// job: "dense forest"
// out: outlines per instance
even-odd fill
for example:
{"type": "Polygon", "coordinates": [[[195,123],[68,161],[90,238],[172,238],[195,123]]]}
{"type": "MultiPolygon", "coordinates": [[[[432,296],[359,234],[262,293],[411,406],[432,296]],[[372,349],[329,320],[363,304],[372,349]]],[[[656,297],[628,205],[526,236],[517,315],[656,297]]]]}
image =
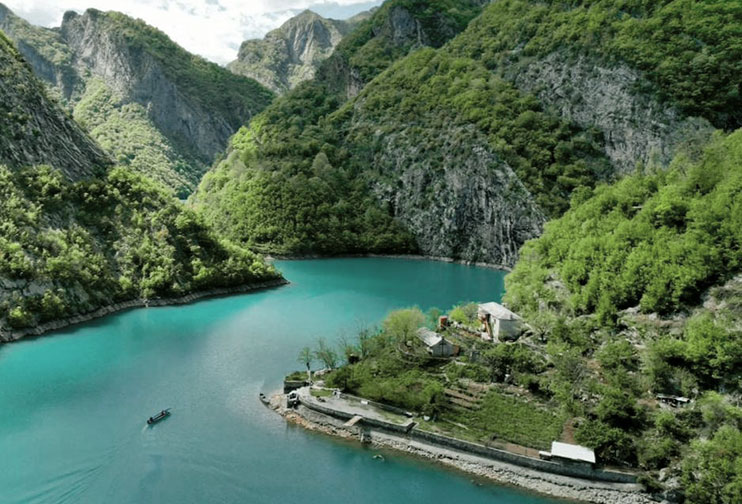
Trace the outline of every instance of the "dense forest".
{"type": "Polygon", "coordinates": [[[742,293],[739,280],[742,212],[739,195],[742,190],[742,129],[730,135],[719,134],[705,149],[680,153],[668,170],[645,170],[615,183],[579,192],[565,216],[547,224],[543,236],[524,245],[520,262],[507,279],[507,302],[527,318],[536,340],[545,345],[554,362],[569,359],[571,371],[550,383],[563,407],[580,420],[575,438],[598,449],[602,459],[642,467],[654,478],[666,466],[679,473],[689,502],[737,502],[742,454],[739,450],[742,411],[739,407],[742,362],[739,322],[742,293]],[[656,394],[682,395],[694,399],[693,405],[673,413],[656,407],[656,394]]]}

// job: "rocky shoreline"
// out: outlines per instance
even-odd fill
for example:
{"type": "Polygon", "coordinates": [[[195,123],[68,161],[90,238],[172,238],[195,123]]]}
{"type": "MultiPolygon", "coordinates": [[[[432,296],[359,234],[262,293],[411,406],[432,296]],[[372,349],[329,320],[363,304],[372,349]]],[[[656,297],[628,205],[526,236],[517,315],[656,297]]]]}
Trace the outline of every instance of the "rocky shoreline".
{"type": "MultiPolygon", "coordinates": [[[[433,461],[478,477],[487,479],[503,485],[515,486],[548,496],[595,504],[648,504],[656,502],[643,492],[640,485],[615,483],[599,482],[545,473],[467,453],[409,439],[399,435],[375,429],[367,429],[366,436],[374,447],[394,450],[433,461]]],[[[309,409],[303,406],[293,409],[286,408],[284,394],[277,394],[271,398],[271,407],[288,422],[298,425],[306,429],[349,440],[358,439],[358,433],[352,428],[344,428],[343,421],[309,409]]]]}
{"type": "Polygon", "coordinates": [[[33,327],[8,331],[0,328],[0,342],[5,343],[13,342],[29,336],[40,336],[48,332],[93,320],[111,314],[130,309],[144,307],[157,307],[187,304],[207,298],[239,294],[272,288],[288,284],[287,280],[280,278],[275,280],[232,287],[206,290],[192,293],[185,296],[174,298],[136,299],[113,304],[102,307],[90,312],[48,322],[33,327]]]}
{"type": "Polygon", "coordinates": [[[428,256],[416,254],[412,255],[398,254],[345,254],[334,256],[308,254],[304,255],[292,255],[266,254],[265,259],[270,262],[277,260],[297,260],[320,259],[362,258],[380,258],[403,259],[427,261],[434,261],[466,265],[499,270],[509,272],[513,269],[511,266],[484,262],[477,262],[440,256],[428,256]]]}

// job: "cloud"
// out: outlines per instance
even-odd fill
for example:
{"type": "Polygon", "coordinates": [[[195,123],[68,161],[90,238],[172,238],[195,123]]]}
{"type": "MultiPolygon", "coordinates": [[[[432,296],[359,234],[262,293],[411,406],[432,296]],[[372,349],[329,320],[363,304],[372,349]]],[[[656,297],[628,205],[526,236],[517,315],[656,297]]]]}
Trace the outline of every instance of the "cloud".
{"type": "Polygon", "coordinates": [[[307,7],[323,14],[338,17],[346,17],[381,3],[381,0],[338,0],[330,1],[304,0],[128,0],[124,2],[117,0],[4,0],[5,4],[18,15],[34,24],[50,27],[60,25],[64,12],[72,10],[82,13],[88,8],[103,10],[117,10],[133,17],[140,18],[166,33],[176,42],[188,50],[223,65],[235,58],[242,40],[261,37],[307,7]]]}

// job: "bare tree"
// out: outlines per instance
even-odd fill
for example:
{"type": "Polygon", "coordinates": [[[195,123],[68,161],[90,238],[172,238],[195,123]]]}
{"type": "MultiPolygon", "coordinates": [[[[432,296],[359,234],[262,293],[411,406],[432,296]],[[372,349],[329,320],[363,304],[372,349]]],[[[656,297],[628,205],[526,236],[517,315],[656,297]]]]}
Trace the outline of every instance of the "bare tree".
{"type": "Polygon", "coordinates": [[[317,343],[317,347],[314,353],[315,358],[323,363],[326,367],[330,369],[334,369],[337,365],[338,359],[338,355],[336,351],[330,346],[329,346],[324,338],[319,338],[317,343]]]}

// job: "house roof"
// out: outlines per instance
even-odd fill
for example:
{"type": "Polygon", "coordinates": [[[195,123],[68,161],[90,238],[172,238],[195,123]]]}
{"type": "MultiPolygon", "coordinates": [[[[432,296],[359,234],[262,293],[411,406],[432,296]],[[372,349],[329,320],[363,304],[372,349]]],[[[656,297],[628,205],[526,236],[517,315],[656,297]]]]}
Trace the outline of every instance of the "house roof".
{"type": "Polygon", "coordinates": [[[553,441],[551,448],[551,455],[561,458],[584,462],[596,463],[595,452],[591,449],[583,446],[553,441]]]}
{"type": "Polygon", "coordinates": [[[500,304],[495,302],[490,302],[488,303],[480,304],[478,308],[479,312],[483,312],[501,320],[519,320],[520,317],[500,304]]]}
{"type": "Polygon", "coordinates": [[[417,337],[421,340],[429,347],[435,346],[440,343],[443,339],[440,335],[433,331],[427,328],[420,328],[417,332],[417,337]]]}

